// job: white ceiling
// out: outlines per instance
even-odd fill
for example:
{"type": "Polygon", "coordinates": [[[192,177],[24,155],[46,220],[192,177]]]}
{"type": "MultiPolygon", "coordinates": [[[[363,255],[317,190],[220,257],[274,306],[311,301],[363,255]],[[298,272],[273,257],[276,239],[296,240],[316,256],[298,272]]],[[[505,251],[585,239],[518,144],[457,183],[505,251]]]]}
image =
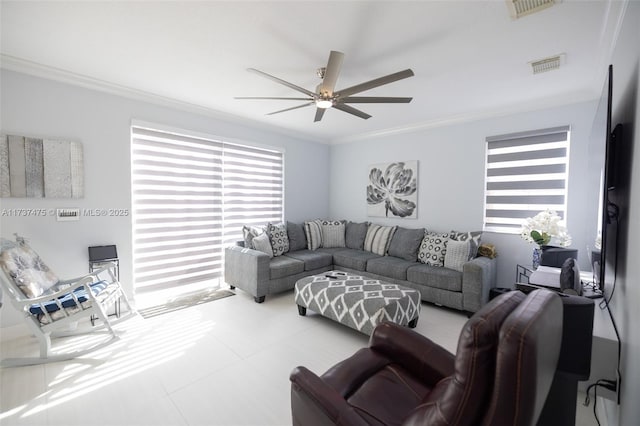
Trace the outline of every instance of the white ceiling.
{"type": "Polygon", "coordinates": [[[348,141],[382,133],[441,124],[594,99],[600,95],[625,1],[565,0],[540,12],[513,21],[504,0],[432,1],[222,1],[36,2],[1,0],[1,41],[2,67],[115,91],[168,101],[215,116],[249,119],[299,136],[328,143],[348,141]],[[362,96],[414,96],[410,104],[361,104],[355,106],[372,115],[367,121],[337,110],[328,110],[321,122],[313,123],[315,106],[269,116],[264,114],[302,103],[297,101],[237,100],[233,96],[299,96],[298,92],[246,71],[250,66],[311,90],[320,82],[315,69],[326,65],[330,50],[339,50],[346,54],[336,88],[343,88],[411,67],[416,76],[358,94],[362,96]],[[561,53],[567,54],[562,69],[533,76],[528,62],[561,53]]]}

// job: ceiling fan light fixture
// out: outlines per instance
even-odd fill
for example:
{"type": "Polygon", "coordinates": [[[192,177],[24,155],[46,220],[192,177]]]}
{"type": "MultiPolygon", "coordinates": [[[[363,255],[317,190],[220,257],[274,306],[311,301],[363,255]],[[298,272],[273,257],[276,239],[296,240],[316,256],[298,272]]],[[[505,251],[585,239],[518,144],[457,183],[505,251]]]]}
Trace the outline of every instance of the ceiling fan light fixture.
{"type": "Polygon", "coordinates": [[[327,109],[332,107],[334,103],[333,102],[331,99],[324,99],[320,98],[315,101],[317,107],[323,109],[327,109]]]}

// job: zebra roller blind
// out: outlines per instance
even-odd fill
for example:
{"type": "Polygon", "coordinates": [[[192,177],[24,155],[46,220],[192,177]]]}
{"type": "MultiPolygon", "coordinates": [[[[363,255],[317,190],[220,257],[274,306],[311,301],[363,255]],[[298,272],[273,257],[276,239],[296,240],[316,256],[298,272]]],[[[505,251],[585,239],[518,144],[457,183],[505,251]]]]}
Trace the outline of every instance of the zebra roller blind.
{"type": "Polygon", "coordinates": [[[280,222],[283,217],[283,153],[276,151],[139,126],[132,126],[132,179],[134,280],[137,291],[158,289],[201,282],[217,285],[223,273],[223,257],[224,247],[242,238],[242,225],[247,224],[263,225],[269,222],[280,222]]]}
{"type": "Polygon", "coordinates": [[[492,232],[518,233],[525,218],[534,216],[545,209],[555,210],[562,218],[566,218],[567,187],[570,126],[553,128],[491,137],[486,138],[486,162],[484,230],[492,232]]]}

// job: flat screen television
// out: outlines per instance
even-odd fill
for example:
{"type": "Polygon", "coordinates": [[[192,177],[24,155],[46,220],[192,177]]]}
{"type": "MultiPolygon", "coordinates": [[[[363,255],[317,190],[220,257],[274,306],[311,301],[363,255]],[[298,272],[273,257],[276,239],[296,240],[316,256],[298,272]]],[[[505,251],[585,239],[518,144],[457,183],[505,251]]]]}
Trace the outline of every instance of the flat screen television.
{"type": "Polygon", "coordinates": [[[604,162],[602,170],[602,178],[600,218],[601,246],[599,253],[594,253],[593,265],[596,291],[606,298],[610,298],[615,280],[617,261],[618,207],[615,203],[615,192],[618,185],[619,146],[622,134],[622,125],[618,124],[615,128],[612,128],[612,100],[613,78],[613,68],[611,64],[608,69],[608,77],[601,101],[601,107],[606,104],[606,108],[600,108],[596,120],[603,120],[604,133],[602,137],[605,143],[604,152],[604,162]]]}

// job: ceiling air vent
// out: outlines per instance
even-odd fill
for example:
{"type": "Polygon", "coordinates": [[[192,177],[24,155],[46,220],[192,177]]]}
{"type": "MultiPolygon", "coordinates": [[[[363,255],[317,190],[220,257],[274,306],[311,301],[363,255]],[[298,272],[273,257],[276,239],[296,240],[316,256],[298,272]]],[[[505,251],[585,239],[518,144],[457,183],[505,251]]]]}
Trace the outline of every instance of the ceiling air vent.
{"type": "Polygon", "coordinates": [[[530,62],[532,68],[533,74],[537,74],[558,69],[560,68],[560,64],[564,62],[564,54],[562,54],[530,62]]]}
{"type": "Polygon", "coordinates": [[[513,18],[516,19],[531,13],[537,12],[551,6],[556,3],[556,0],[506,0],[508,8],[513,18]]]}

